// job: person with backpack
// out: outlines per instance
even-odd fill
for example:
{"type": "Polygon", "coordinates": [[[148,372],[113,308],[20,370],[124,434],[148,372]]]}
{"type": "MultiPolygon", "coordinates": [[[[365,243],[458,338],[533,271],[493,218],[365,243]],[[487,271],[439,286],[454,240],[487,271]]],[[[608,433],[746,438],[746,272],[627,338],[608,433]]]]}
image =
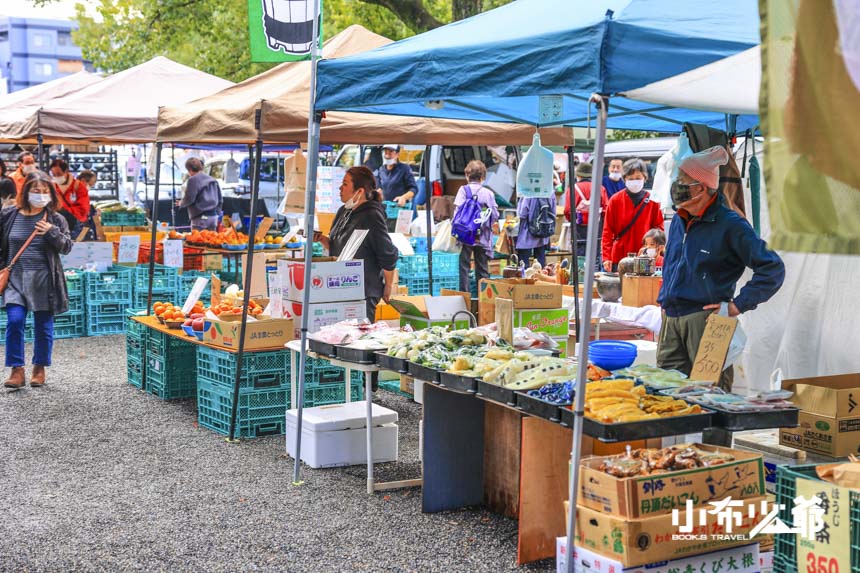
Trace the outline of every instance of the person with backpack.
{"type": "Polygon", "coordinates": [[[526,197],[519,198],[517,202],[517,214],[519,218],[519,228],[516,240],[516,250],[519,261],[528,267],[532,256],[544,267],[546,266],[546,250],[556,229],[556,198],[554,194],[548,198],[526,197]]]}
{"type": "Polygon", "coordinates": [[[492,227],[499,220],[499,212],[493,191],[483,186],[487,173],[486,165],[478,160],[472,160],[466,165],[465,174],[468,183],[459,189],[454,201],[455,209],[452,221],[452,235],[461,247],[459,265],[460,290],[464,292],[470,292],[469,274],[474,253],[476,280],[478,282],[489,277],[489,260],[493,255],[494,244],[492,227]]]}
{"type": "Polygon", "coordinates": [[[602,254],[604,271],[613,272],[617,270],[618,263],[630,253],[638,253],[646,233],[652,229],[664,230],[664,216],[660,204],[652,200],[649,192],[644,190],[644,185],[649,175],[644,161],[638,158],[633,158],[626,161],[623,165],[622,171],[625,184],[625,191],[615,194],[609,201],[606,211],[602,237],[602,254]]]}

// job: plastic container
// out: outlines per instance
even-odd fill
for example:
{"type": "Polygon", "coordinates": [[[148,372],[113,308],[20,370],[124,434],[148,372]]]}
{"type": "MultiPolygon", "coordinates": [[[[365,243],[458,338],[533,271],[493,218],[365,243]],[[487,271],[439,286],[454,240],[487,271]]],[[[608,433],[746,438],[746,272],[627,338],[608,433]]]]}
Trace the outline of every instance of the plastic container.
{"type": "Polygon", "coordinates": [[[106,271],[102,272],[90,271],[82,273],[84,280],[84,292],[87,305],[103,303],[122,303],[129,305],[132,301],[134,278],[134,268],[113,265],[106,271]]]}
{"type": "Polygon", "coordinates": [[[589,361],[597,366],[606,370],[613,371],[631,366],[635,360],[637,355],[637,346],[629,342],[610,340],[598,341],[589,342],[589,361]]]}
{"type": "Polygon", "coordinates": [[[108,302],[100,304],[88,304],[86,315],[86,330],[87,336],[96,336],[118,334],[124,333],[126,327],[127,315],[127,311],[130,305],[129,303],[108,302]]]}
{"type": "MultiPolygon", "coordinates": [[[[283,351],[267,352],[250,352],[243,355],[242,368],[240,374],[240,388],[244,390],[251,390],[288,388],[290,384],[290,361],[288,352],[285,348],[283,351]]],[[[237,354],[200,345],[197,349],[197,375],[200,380],[205,380],[221,387],[233,388],[235,381],[237,354]]]]}

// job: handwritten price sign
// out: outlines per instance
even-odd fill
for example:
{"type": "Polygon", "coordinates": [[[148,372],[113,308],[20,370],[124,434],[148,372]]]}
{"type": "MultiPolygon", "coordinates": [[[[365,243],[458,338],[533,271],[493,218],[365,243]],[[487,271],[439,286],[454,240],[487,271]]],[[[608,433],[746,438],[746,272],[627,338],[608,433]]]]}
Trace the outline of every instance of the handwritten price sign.
{"type": "Polygon", "coordinates": [[[737,319],[721,316],[714,313],[708,317],[704,333],[702,337],[690,375],[690,379],[704,381],[718,381],[722,372],[731,341],[737,326],[737,319]]]}
{"type": "Polygon", "coordinates": [[[836,486],[827,482],[805,479],[796,479],[796,491],[798,496],[818,497],[821,501],[823,527],[808,539],[798,534],[796,538],[799,571],[804,563],[808,573],[840,573],[840,563],[847,565],[841,570],[846,573],[851,569],[851,527],[849,514],[851,493],[849,489],[836,486]]]}

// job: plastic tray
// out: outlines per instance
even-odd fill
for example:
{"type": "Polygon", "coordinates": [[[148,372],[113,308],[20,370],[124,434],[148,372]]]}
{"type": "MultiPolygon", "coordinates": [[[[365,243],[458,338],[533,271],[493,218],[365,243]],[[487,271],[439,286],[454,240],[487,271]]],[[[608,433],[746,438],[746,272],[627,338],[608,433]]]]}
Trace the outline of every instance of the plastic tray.
{"type": "MultiPolygon", "coordinates": [[[[703,413],[684,416],[679,416],[645,420],[636,422],[613,424],[604,424],[584,416],[583,430],[585,434],[606,443],[640,440],[697,433],[713,426],[712,421],[712,411],[705,409],[703,413]]],[[[573,414],[571,409],[561,408],[562,424],[572,427],[573,423],[573,414]]]]}
{"type": "Polygon", "coordinates": [[[514,407],[516,406],[516,397],[514,391],[495,384],[485,382],[482,380],[477,380],[477,394],[487,399],[514,407]]]}
{"type": "Polygon", "coordinates": [[[440,384],[440,373],[438,370],[424,366],[408,361],[407,364],[407,370],[410,375],[417,379],[435,384],[440,384]]]}
{"type": "Polygon", "coordinates": [[[380,351],[376,353],[376,363],[381,367],[388,370],[400,373],[408,373],[407,360],[387,355],[385,351],[380,351]]]}
{"type": "Polygon", "coordinates": [[[711,406],[707,407],[713,411],[713,426],[722,428],[728,431],[737,431],[780,428],[785,427],[798,427],[799,408],[790,408],[757,412],[731,412],[711,406]]]}
{"type": "Polygon", "coordinates": [[[376,364],[377,350],[372,350],[352,348],[347,346],[336,346],[335,350],[337,358],[344,361],[360,364],[369,365],[376,364]]]}
{"type": "Polygon", "coordinates": [[[447,372],[440,372],[440,381],[441,385],[454,390],[473,394],[477,392],[477,388],[478,378],[463,376],[447,372]]]}
{"type": "Polygon", "coordinates": [[[314,339],[308,338],[308,342],[309,350],[319,355],[333,358],[337,356],[336,354],[335,345],[327,343],[314,339]]]}
{"type": "Polygon", "coordinates": [[[561,423],[562,411],[561,413],[562,406],[529,395],[525,392],[515,392],[517,410],[518,409],[533,416],[547,420],[556,423],[561,423]]]}

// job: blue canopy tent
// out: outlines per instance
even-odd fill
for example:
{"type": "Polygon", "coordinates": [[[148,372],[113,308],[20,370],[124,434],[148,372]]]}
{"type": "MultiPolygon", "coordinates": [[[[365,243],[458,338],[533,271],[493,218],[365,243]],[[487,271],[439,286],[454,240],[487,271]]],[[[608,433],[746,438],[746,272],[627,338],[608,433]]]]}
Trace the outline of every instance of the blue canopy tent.
{"type": "MultiPolygon", "coordinates": [[[[637,102],[616,95],[694,69],[760,44],[758,6],[756,0],[689,0],[683,3],[670,0],[519,0],[503,7],[358,55],[319,62],[314,120],[318,126],[324,111],[344,111],[524,123],[538,128],[558,125],[581,126],[591,125],[590,104],[596,107],[595,173],[603,170],[603,149],[606,128],[677,132],[684,121],[735,131],[757,126],[757,116],[733,116],[637,102]]],[[[577,377],[572,452],[573,468],[579,467],[586,370],[581,368],[577,377]]],[[[591,202],[585,268],[594,268],[597,245],[598,202],[591,202]]],[[[589,340],[593,275],[586,272],[584,306],[577,339],[589,340]]],[[[568,555],[572,555],[575,520],[575,502],[568,516],[568,555]]],[[[571,472],[569,499],[576,500],[578,472],[571,472]]],[[[579,363],[588,362],[588,344],[581,345],[579,363]]],[[[310,181],[308,206],[313,205],[314,190],[310,181]]],[[[368,476],[368,492],[373,492],[372,473],[368,476]]],[[[568,571],[573,571],[573,559],[568,559],[568,571]]]]}

